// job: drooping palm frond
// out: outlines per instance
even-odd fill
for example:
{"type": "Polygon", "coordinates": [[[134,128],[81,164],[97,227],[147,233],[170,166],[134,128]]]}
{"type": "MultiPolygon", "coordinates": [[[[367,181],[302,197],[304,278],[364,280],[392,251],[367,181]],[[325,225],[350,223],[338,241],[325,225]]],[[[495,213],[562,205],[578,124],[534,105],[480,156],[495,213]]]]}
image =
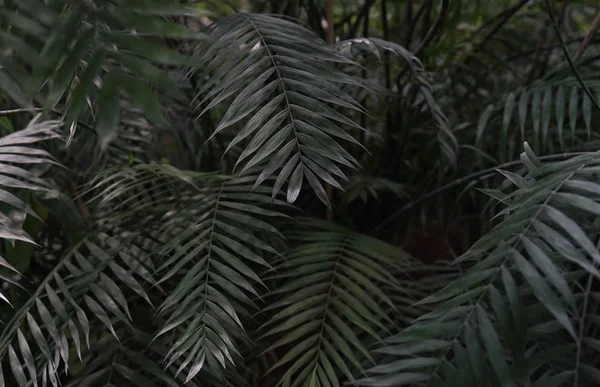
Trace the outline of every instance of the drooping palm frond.
{"type": "MultiPolygon", "coordinates": [[[[264,352],[276,351],[281,348],[286,348],[285,354],[272,366],[270,372],[282,367],[280,385],[291,386],[312,384],[339,386],[345,381],[353,381],[362,371],[364,362],[374,362],[367,349],[369,343],[380,338],[381,332],[387,332],[394,325],[390,314],[386,313],[386,307],[393,310],[395,306],[384,291],[386,285],[399,289],[399,282],[390,272],[391,268],[406,270],[417,265],[416,261],[396,248],[374,239],[328,223],[312,220],[300,221],[300,231],[291,235],[291,239],[298,244],[273,268],[277,271],[271,278],[282,283],[270,293],[275,300],[262,311],[275,313],[261,330],[263,338],[270,338],[268,347],[264,352]]],[[[407,292],[404,297],[411,298],[411,293],[407,292]]]]}
{"type": "Polygon", "coordinates": [[[250,311],[257,308],[253,300],[264,292],[265,288],[257,273],[259,269],[269,268],[269,257],[278,254],[271,244],[278,234],[278,230],[263,219],[282,218],[282,213],[268,207],[284,204],[264,194],[271,190],[263,186],[250,193],[255,176],[234,179],[212,174],[184,172],[167,165],[143,165],[121,168],[116,172],[100,177],[95,186],[101,206],[111,208],[110,214],[123,213],[119,216],[125,223],[142,222],[146,231],[160,246],[154,255],[161,263],[156,269],[158,285],[165,289],[165,296],[155,314],[163,319],[155,338],[169,337],[169,349],[164,355],[168,366],[180,361],[176,376],[185,370],[185,380],[191,380],[201,371],[207,371],[223,383],[240,360],[239,342],[247,339],[243,321],[250,316],[250,311]]]}
{"type": "MultiPolygon", "coordinates": [[[[384,60],[389,60],[384,56],[391,54],[401,59],[403,67],[401,71],[410,74],[411,78],[407,79],[404,84],[390,85],[391,90],[385,90],[384,78],[390,74],[383,74],[378,71],[371,75],[375,80],[365,79],[356,68],[352,68],[354,78],[365,84],[367,88],[357,88],[353,85],[346,85],[346,88],[363,89],[367,92],[377,92],[380,96],[393,97],[392,92],[397,93],[401,99],[407,94],[417,93],[411,110],[418,113],[424,113],[431,118],[433,122],[430,126],[434,128],[433,133],[435,133],[434,140],[439,143],[440,154],[443,158],[445,166],[455,167],[457,162],[458,146],[457,140],[451,129],[449,121],[439,104],[435,100],[433,87],[428,79],[429,77],[419,59],[407,49],[396,43],[372,37],[370,38],[357,38],[339,42],[333,47],[336,51],[350,59],[358,61],[357,57],[362,54],[370,54],[375,56],[379,63],[378,70],[383,69],[384,60]],[[369,90],[373,82],[378,85],[369,90]]],[[[361,95],[362,98],[354,97],[358,100],[362,100],[367,95],[361,95]]],[[[390,107],[386,105],[383,110],[388,111],[390,107]]],[[[350,93],[353,97],[356,93],[350,93]]]]}
{"type": "Polygon", "coordinates": [[[100,143],[104,148],[114,136],[119,120],[119,96],[121,87],[127,92],[133,102],[143,110],[147,118],[155,123],[162,123],[163,119],[157,97],[153,91],[152,86],[178,91],[164,70],[156,66],[190,65],[189,58],[170,48],[158,39],[203,39],[204,35],[166,19],[166,16],[198,14],[199,10],[192,7],[161,1],[126,1],[120,0],[65,3],[60,1],[46,2],[35,0],[11,0],[3,6],[3,29],[0,33],[0,41],[6,50],[0,58],[3,67],[0,74],[2,89],[19,104],[29,106],[32,97],[47,109],[52,109],[61,101],[66,100],[65,122],[68,129],[74,134],[79,118],[90,108],[94,120],[98,118],[96,130],[100,138],[100,143]],[[96,104],[99,111],[94,115],[96,104]],[[33,69],[26,69],[30,63],[33,69]]]}
{"type": "MultiPolygon", "coordinates": [[[[37,143],[59,137],[58,129],[61,123],[57,121],[48,121],[38,122],[39,116],[36,116],[25,129],[17,131],[0,138],[0,239],[5,241],[7,245],[4,256],[0,258],[0,265],[3,271],[0,275],[0,279],[6,284],[20,285],[13,276],[20,273],[13,265],[19,266],[15,260],[24,260],[29,258],[24,256],[15,256],[6,249],[14,249],[16,245],[25,245],[34,244],[35,235],[31,235],[25,230],[24,223],[27,217],[32,217],[42,222],[42,218],[33,208],[32,201],[35,193],[40,197],[56,197],[58,193],[55,186],[49,181],[40,177],[46,168],[58,164],[52,156],[44,150],[36,147],[37,143]]],[[[10,303],[4,294],[0,291],[0,299],[10,303]]],[[[33,252],[33,246],[25,248],[33,252]]]]}
{"type": "Polygon", "coordinates": [[[132,299],[151,301],[144,289],[153,285],[154,281],[150,272],[141,261],[148,254],[133,243],[135,235],[108,235],[101,233],[97,235],[105,242],[101,243],[88,238],[79,243],[63,258],[3,329],[0,339],[0,357],[7,360],[14,379],[20,387],[26,385],[57,386],[62,374],[66,373],[75,356],[81,361],[86,350],[101,332],[108,332],[118,338],[119,325],[130,327],[132,299]]]}
{"type": "Polygon", "coordinates": [[[434,311],[419,318],[413,326],[387,340],[387,346],[376,351],[390,356],[390,361],[371,369],[371,377],[361,381],[361,385],[410,385],[415,382],[424,385],[470,386],[565,385],[591,386],[600,382],[596,341],[598,304],[595,291],[600,275],[597,266],[600,261],[597,245],[599,238],[598,230],[600,187],[596,181],[600,159],[599,153],[590,153],[566,161],[542,164],[525,143],[526,151],[521,157],[530,172],[525,176],[503,172],[518,189],[510,194],[494,193],[508,206],[497,215],[505,219],[487,235],[480,239],[457,263],[469,267],[466,272],[439,292],[419,302],[436,306],[434,311]]]}
{"type": "Polygon", "coordinates": [[[256,181],[255,187],[276,173],[277,179],[273,188],[274,197],[288,179],[287,199],[290,204],[296,201],[305,178],[322,202],[330,204],[321,180],[341,189],[338,179],[347,179],[339,165],[356,168],[359,164],[336,140],[341,139],[351,143],[358,143],[350,133],[363,128],[336,109],[347,109],[364,112],[360,105],[339,88],[345,83],[358,84],[355,80],[330,66],[328,62],[352,63],[345,58],[335,53],[310,31],[299,25],[278,17],[256,14],[238,14],[219,20],[210,30],[214,43],[207,48],[201,45],[199,50],[206,72],[212,76],[198,91],[199,107],[203,108],[201,114],[234,97],[214,131],[213,136],[244,120],[245,125],[228,145],[228,149],[246,139],[250,140],[237,160],[242,173],[254,166],[261,166],[261,172],[256,181]]]}

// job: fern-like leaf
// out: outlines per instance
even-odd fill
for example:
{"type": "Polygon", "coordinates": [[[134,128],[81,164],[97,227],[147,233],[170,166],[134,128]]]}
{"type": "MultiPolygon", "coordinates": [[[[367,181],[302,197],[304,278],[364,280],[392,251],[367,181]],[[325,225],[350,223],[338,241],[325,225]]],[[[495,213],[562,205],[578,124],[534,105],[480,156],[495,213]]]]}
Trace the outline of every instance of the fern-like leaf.
{"type": "MultiPolygon", "coordinates": [[[[298,244],[274,267],[277,273],[272,279],[285,281],[271,293],[276,300],[264,310],[276,312],[263,328],[263,337],[269,337],[274,342],[264,352],[269,352],[284,346],[288,348],[285,354],[272,366],[270,371],[283,367],[283,375],[278,385],[292,386],[301,385],[341,385],[344,381],[352,381],[361,371],[365,360],[374,363],[367,347],[369,342],[379,339],[380,332],[386,332],[393,324],[385,308],[394,309],[394,305],[384,290],[386,285],[399,289],[399,284],[389,269],[406,269],[417,262],[397,249],[384,243],[331,224],[310,220],[299,222],[304,229],[291,236],[298,244]]],[[[412,297],[409,291],[407,297],[412,297]]]]}
{"type": "Polygon", "coordinates": [[[271,176],[277,176],[273,189],[274,197],[288,179],[287,200],[290,204],[296,201],[305,178],[321,201],[330,205],[322,180],[340,189],[339,179],[346,179],[346,175],[338,166],[357,167],[359,163],[338,143],[339,139],[357,144],[349,131],[363,129],[337,110],[346,109],[363,112],[361,106],[338,87],[345,83],[358,83],[329,65],[328,62],[349,64],[349,60],[335,53],[311,32],[298,24],[273,16],[253,14],[241,14],[227,17],[215,23],[211,30],[214,43],[207,48],[202,58],[212,78],[198,92],[199,106],[205,106],[201,114],[232,97],[225,114],[214,131],[214,135],[244,120],[246,123],[229,145],[227,150],[244,140],[250,140],[239,157],[236,165],[243,165],[241,173],[255,166],[260,166],[261,172],[255,183],[255,187],[271,176]]]}
{"type": "Polygon", "coordinates": [[[597,247],[600,188],[595,179],[600,159],[597,153],[591,153],[562,162],[542,164],[527,144],[521,157],[530,172],[524,177],[510,172],[503,172],[519,188],[501,200],[508,206],[497,215],[505,220],[477,242],[457,263],[469,267],[466,272],[437,293],[422,300],[419,304],[435,306],[433,311],[419,318],[415,324],[387,341],[387,346],[376,351],[389,356],[389,361],[373,368],[371,377],[361,381],[360,385],[410,385],[415,382],[431,386],[500,385],[507,386],[530,385],[593,385],[600,382],[594,333],[597,329],[598,302],[593,290],[600,279],[598,265],[600,258],[597,247]]]}

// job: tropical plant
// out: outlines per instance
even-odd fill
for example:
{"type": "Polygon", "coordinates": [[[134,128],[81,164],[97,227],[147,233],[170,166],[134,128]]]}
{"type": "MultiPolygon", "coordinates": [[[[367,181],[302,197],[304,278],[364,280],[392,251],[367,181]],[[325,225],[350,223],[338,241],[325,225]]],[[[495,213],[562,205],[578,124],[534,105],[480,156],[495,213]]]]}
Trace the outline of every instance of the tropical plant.
{"type": "Polygon", "coordinates": [[[0,386],[343,386],[592,386],[600,384],[598,321],[600,268],[600,159],[595,124],[598,120],[597,49],[594,36],[600,25],[598,9],[580,2],[502,0],[498,2],[382,0],[317,2],[312,0],[223,2],[175,0],[0,0],[0,252],[0,386]]]}

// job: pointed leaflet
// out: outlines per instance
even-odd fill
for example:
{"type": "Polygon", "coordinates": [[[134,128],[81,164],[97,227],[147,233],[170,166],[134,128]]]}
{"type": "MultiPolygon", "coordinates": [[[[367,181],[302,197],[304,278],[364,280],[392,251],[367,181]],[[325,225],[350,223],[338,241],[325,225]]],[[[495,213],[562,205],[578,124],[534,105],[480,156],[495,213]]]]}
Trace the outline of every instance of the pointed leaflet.
{"type": "Polygon", "coordinates": [[[539,133],[540,127],[541,121],[540,123],[541,107],[540,109],[541,101],[541,88],[537,87],[533,91],[532,108],[531,106],[532,112],[532,116],[534,135],[533,137],[535,142],[534,146],[536,147],[536,151],[540,152],[539,151],[539,137],[540,139],[539,133]]]}
{"type": "Polygon", "coordinates": [[[564,140],[563,133],[565,114],[565,89],[563,85],[559,85],[556,96],[556,118],[558,135],[561,146],[564,150],[564,140]]]}
{"type": "Polygon", "coordinates": [[[56,24],[52,29],[52,33],[48,38],[40,54],[40,58],[34,65],[33,76],[30,80],[32,84],[32,89],[36,91],[40,88],[45,81],[47,76],[52,72],[62,56],[71,39],[78,36],[76,30],[82,16],[82,7],[77,5],[68,8],[63,16],[61,16],[56,24]]]}
{"type": "Polygon", "coordinates": [[[105,54],[104,50],[98,49],[88,62],[88,66],[81,76],[80,81],[78,85],[73,92],[68,101],[68,108],[66,116],[66,123],[70,126],[74,121],[75,123],[86,105],[86,99],[94,86],[94,82],[104,62],[105,54]]]}
{"type": "Polygon", "coordinates": [[[536,265],[546,276],[550,282],[561,294],[569,304],[571,307],[575,308],[575,298],[564,276],[559,269],[550,258],[546,255],[542,249],[528,238],[524,236],[520,236],[525,248],[529,255],[536,265]]]}
{"type": "Polygon", "coordinates": [[[578,110],[578,89],[575,85],[571,89],[569,100],[569,119],[571,131],[571,140],[574,145],[575,139],[575,134],[577,122],[578,110]]]}
{"type": "Polygon", "coordinates": [[[516,385],[513,381],[510,369],[503,355],[503,349],[498,336],[494,328],[485,311],[477,304],[476,310],[479,332],[491,363],[501,383],[502,387],[516,387],[516,385]]]}
{"type": "Polygon", "coordinates": [[[505,103],[502,122],[502,134],[500,140],[500,158],[503,162],[507,160],[508,154],[507,156],[508,148],[507,150],[508,142],[508,133],[515,105],[515,98],[516,96],[512,91],[508,96],[505,103]]]}
{"type": "Polygon", "coordinates": [[[10,344],[8,350],[9,359],[9,363],[13,372],[15,378],[20,387],[26,387],[27,383],[27,379],[24,373],[24,371],[19,359],[15,351],[10,344]]]}
{"type": "Polygon", "coordinates": [[[99,101],[98,123],[96,129],[99,139],[100,147],[102,150],[106,150],[109,144],[116,135],[120,117],[120,100],[118,78],[115,73],[109,73],[106,77],[100,94],[99,101]]]}
{"type": "Polygon", "coordinates": [[[545,91],[544,97],[542,105],[542,149],[546,149],[546,143],[548,135],[550,121],[552,100],[552,87],[548,86],[545,91]]]}
{"type": "Polygon", "coordinates": [[[527,116],[527,110],[529,99],[528,101],[529,96],[527,90],[522,90],[519,100],[519,104],[518,108],[519,118],[521,133],[521,141],[524,142],[525,140],[525,124],[527,116]]]}
{"type": "Polygon", "coordinates": [[[110,331],[117,340],[119,340],[117,335],[111,322],[109,317],[101,306],[91,298],[87,295],[83,297],[87,305],[90,309],[96,316],[110,331]]]}
{"type": "Polygon", "coordinates": [[[37,377],[34,358],[26,339],[20,329],[18,329],[17,334],[18,342],[20,350],[32,380],[35,387],[37,387],[37,377]]]}
{"type": "MultiPolygon", "coordinates": [[[[291,177],[288,185],[287,196],[287,203],[293,204],[296,200],[299,195],[302,186],[303,170],[304,168],[302,164],[298,164],[291,177]]],[[[289,160],[292,161],[293,159],[289,160]]]]}
{"type": "Polygon", "coordinates": [[[296,140],[293,139],[281,148],[271,159],[267,165],[263,170],[257,179],[252,189],[253,191],[257,187],[284,163],[288,158],[296,146],[296,140]]]}
{"type": "Polygon", "coordinates": [[[545,280],[537,271],[520,253],[513,249],[512,256],[519,270],[531,287],[535,295],[542,304],[554,315],[557,320],[568,332],[576,340],[577,335],[568,315],[560,301],[548,286],[545,280]]]}
{"type": "Polygon", "coordinates": [[[83,33],[71,51],[67,52],[67,57],[58,70],[52,80],[52,86],[46,100],[45,107],[48,110],[54,107],[59,101],[62,96],[68,89],[73,79],[73,75],[78,68],[81,61],[92,45],[92,40],[94,36],[92,28],[83,33]]]}

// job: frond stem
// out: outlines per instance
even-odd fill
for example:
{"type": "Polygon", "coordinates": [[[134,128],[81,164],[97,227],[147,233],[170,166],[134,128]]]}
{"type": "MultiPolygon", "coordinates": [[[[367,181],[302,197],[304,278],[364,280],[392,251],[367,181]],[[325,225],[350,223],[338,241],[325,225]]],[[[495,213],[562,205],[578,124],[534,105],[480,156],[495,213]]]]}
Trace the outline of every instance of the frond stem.
{"type": "MultiPolygon", "coordinates": [[[[319,341],[317,345],[317,356],[321,345],[324,331],[325,323],[327,316],[327,312],[331,297],[334,281],[336,277],[337,270],[342,253],[343,252],[351,237],[350,235],[347,235],[344,240],[342,246],[338,252],[336,259],[335,265],[334,265],[329,285],[329,288],[326,303],[324,309],[322,321],[321,328],[319,336],[319,341]]],[[[313,371],[313,377],[317,370],[316,365],[313,371]]]]}
{"type": "MultiPolygon", "coordinates": [[[[301,155],[300,144],[298,138],[295,121],[291,111],[291,106],[282,76],[280,72],[279,67],[276,62],[274,56],[271,52],[267,43],[266,42],[264,37],[260,30],[254,23],[246,14],[242,14],[246,19],[250,23],[257,33],[269,56],[277,74],[278,79],[284,95],[285,101],[287,108],[288,114],[291,124],[296,142],[298,153],[301,155]]],[[[299,160],[300,164],[305,167],[301,156],[299,160]]]]}

